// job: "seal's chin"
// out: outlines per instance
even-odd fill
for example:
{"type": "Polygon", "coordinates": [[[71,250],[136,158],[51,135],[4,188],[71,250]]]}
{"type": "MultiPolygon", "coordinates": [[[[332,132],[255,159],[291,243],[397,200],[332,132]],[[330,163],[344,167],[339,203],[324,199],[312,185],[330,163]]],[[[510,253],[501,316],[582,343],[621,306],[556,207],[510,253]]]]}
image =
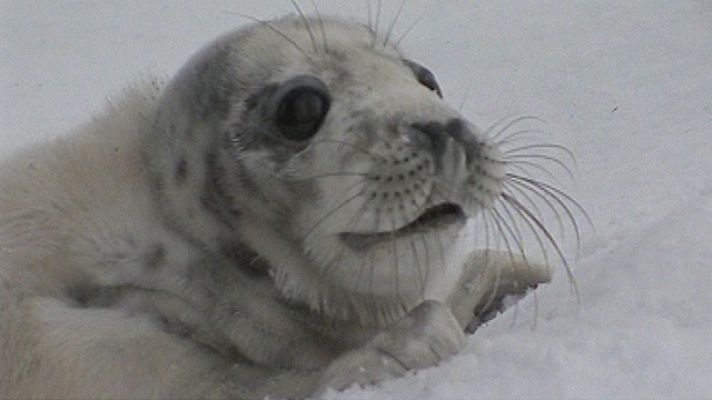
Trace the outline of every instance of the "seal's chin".
{"type": "Polygon", "coordinates": [[[414,220],[408,224],[395,230],[370,233],[354,233],[346,232],[339,234],[340,239],[350,247],[356,250],[362,250],[377,244],[403,238],[415,234],[423,234],[446,229],[457,224],[464,224],[467,217],[464,211],[460,205],[453,203],[441,203],[426,209],[414,220]]]}

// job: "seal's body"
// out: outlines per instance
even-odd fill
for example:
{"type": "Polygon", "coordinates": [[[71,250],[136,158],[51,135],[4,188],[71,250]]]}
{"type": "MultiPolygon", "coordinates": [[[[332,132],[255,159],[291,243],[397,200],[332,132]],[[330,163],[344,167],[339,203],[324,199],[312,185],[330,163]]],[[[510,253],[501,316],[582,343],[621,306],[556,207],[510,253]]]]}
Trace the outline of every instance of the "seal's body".
{"type": "Polygon", "coordinates": [[[525,262],[515,255],[484,251],[469,254],[459,235],[467,219],[492,205],[500,195],[506,167],[497,148],[442,100],[434,76],[363,27],[333,19],[287,18],[258,24],[224,36],[196,55],[167,86],[157,82],[130,90],[99,117],[71,135],[20,153],[0,165],[0,397],[90,397],[135,398],[307,396],[327,388],[374,382],[438,363],[464,346],[464,330],[477,324],[475,309],[481,315],[500,309],[504,295],[519,294],[549,278],[548,270],[525,262]]]}

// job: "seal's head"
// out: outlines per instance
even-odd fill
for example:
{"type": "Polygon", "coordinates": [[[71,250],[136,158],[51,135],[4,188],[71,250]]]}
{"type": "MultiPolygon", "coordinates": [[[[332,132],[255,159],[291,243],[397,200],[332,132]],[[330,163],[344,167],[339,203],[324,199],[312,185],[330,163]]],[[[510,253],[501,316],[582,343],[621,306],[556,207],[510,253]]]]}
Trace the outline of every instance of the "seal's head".
{"type": "Polygon", "coordinates": [[[477,129],[444,101],[432,72],[410,60],[395,47],[386,45],[365,27],[334,19],[303,19],[291,17],[255,25],[223,37],[196,55],[166,88],[151,132],[146,135],[146,157],[161,205],[168,219],[179,229],[212,250],[238,243],[247,244],[269,263],[278,284],[286,295],[307,300],[314,307],[343,313],[361,307],[365,298],[374,303],[396,302],[404,306],[431,294],[446,282],[449,269],[461,267],[450,259],[466,219],[491,205],[499,195],[505,175],[500,153],[477,129]]]}

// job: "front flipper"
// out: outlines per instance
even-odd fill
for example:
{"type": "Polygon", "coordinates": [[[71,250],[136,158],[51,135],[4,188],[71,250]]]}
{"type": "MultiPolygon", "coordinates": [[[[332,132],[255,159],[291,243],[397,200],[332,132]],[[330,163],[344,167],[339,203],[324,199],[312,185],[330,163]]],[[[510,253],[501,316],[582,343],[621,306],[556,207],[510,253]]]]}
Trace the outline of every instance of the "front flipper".
{"type": "Polygon", "coordinates": [[[465,336],[458,323],[447,306],[434,300],[427,300],[419,305],[400,320],[375,336],[362,347],[344,354],[333,362],[324,372],[319,385],[322,391],[328,388],[340,390],[355,384],[363,385],[376,383],[401,376],[408,371],[421,369],[434,366],[443,360],[459,352],[465,343],[465,336]]]}
{"type": "Polygon", "coordinates": [[[510,300],[518,300],[525,296],[530,289],[536,288],[539,284],[549,282],[551,278],[551,272],[548,266],[531,262],[520,255],[505,252],[489,250],[479,250],[471,253],[466,261],[463,274],[458,284],[456,292],[449,298],[448,303],[460,325],[467,333],[473,333],[481,325],[494,317],[512,304],[510,300]]]}

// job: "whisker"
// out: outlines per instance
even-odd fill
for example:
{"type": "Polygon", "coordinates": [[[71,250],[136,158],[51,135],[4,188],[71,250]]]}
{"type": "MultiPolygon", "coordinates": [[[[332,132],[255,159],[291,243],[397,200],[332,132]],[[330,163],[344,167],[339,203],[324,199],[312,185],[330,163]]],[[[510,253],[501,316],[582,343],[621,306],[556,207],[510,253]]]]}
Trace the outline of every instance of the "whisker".
{"type": "MultiPolygon", "coordinates": [[[[314,232],[317,227],[327,219],[333,215],[338,211],[347,205],[352,201],[358,198],[364,194],[364,189],[362,188],[354,195],[348,198],[332,209],[327,213],[318,219],[316,223],[307,231],[304,237],[308,237],[314,232]]],[[[360,184],[362,184],[366,181],[359,181],[352,185],[346,190],[344,192],[346,193],[360,184]]]]}
{"type": "Polygon", "coordinates": [[[237,12],[231,11],[226,11],[227,14],[237,16],[248,19],[261,25],[264,26],[288,42],[308,59],[312,59],[311,58],[310,54],[297,44],[298,43],[273,25],[271,22],[237,12]]]}
{"type": "Polygon", "coordinates": [[[368,256],[370,262],[369,279],[369,286],[367,292],[369,294],[370,300],[372,305],[376,305],[377,301],[374,290],[373,290],[375,279],[374,274],[376,266],[375,263],[375,258],[374,254],[375,250],[372,249],[369,253],[368,256]]]}
{"type": "MultiPolygon", "coordinates": [[[[364,202],[354,214],[350,219],[346,226],[345,231],[349,231],[356,226],[361,219],[365,213],[367,209],[368,203],[364,202]]],[[[329,263],[324,269],[323,274],[328,275],[331,270],[340,260],[344,250],[346,249],[346,246],[341,245],[339,251],[335,257],[329,257],[329,263]]]]}
{"type": "Polygon", "coordinates": [[[382,0],[378,0],[377,3],[377,11],[375,21],[375,26],[374,33],[375,31],[374,39],[372,45],[375,49],[378,38],[378,34],[380,30],[380,21],[382,10],[382,0]]]}
{"type": "Polygon", "coordinates": [[[393,20],[392,21],[390,25],[384,40],[383,43],[384,48],[387,47],[391,37],[403,10],[406,2],[408,0],[402,0],[393,20]]]}
{"type": "Polygon", "coordinates": [[[524,175],[531,176],[532,172],[523,167],[525,166],[531,169],[535,169],[540,172],[544,174],[548,178],[557,183],[561,183],[559,179],[550,171],[546,167],[539,164],[535,162],[524,160],[509,160],[504,163],[511,169],[516,169],[524,175]]]}
{"type": "Polygon", "coordinates": [[[324,52],[327,54],[329,53],[329,49],[324,19],[321,13],[314,0],[309,0],[317,16],[319,22],[323,43],[324,52]]]}
{"type": "Polygon", "coordinates": [[[526,257],[526,254],[522,240],[522,235],[518,228],[511,225],[497,209],[496,207],[492,207],[491,212],[495,219],[505,228],[506,232],[503,231],[503,233],[507,233],[519,251],[519,253],[522,257],[527,265],[530,265],[526,257]]]}
{"type": "Polygon", "coordinates": [[[560,236],[563,237],[565,236],[565,231],[562,217],[559,211],[555,205],[545,193],[539,189],[524,182],[513,180],[509,180],[510,187],[517,187],[526,192],[528,192],[536,196],[545,204],[555,217],[558,225],[560,236]]]}
{"type": "MultiPolygon", "coordinates": [[[[512,204],[505,201],[503,204],[508,204],[519,214],[521,218],[527,225],[534,236],[537,242],[542,254],[544,258],[544,264],[550,269],[550,263],[548,253],[545,244],[536,228],[519,207],[511,205],[512,204]]],[[[526,208],[527,207],[520,202],[520,205],[526,208]]],[[[506,193],[508,196],[513,197],[510,193],[506,193]]],[[[540,219],[539,215],[536,217],[540,219]]]]}
{"type": "Polygon", "coordinates": [[[362,291],[361,285],[361,281],[363,273],[365,269],[366,264],[368,260],[368,257],[363,257],[360,267],[358,268],[358,272],[356,277],[355,280],[355,285],[354,285],[357,289],[358,291],[362,291]]]}
{"type": "Polygon", "coordinates": [[[423,247],[424,259],[425,257],[424,270],[423,285],[421,289],[422,295],[425,298],[425,291],[430,278],[430,269],[431,265],[430,250],[428,244],[428,242],[425,237],[423,233],[418,234],[423,247]]]}
{"type": "Polygon", "coordinates": [[[522,116],[514,119],[505,125],[495,134],[491,136],[492,140],[496,140],[498,138],[506,131],[513,126],[522,122],[528,121],[532,121],[545,122],[541,118],[534,116],[522,116]]]}
{"type": "Polygon", "coordinates": [[[527,129],[523,129],[505,135],[498,140],[494,142],[497,146],[504,146],[526,139],[531,135],[544,135],[548,132],[541,130],[527,129]]]}
{"type": "MultiPolygon", "coordinates": [[[[491,208],[488,213],[487,213],[499,233],[497,236],[505,246],[511,262],[515,263],[513,252],[506,235],[501,224],[494,215],[491,208]]],[[[501,271],[498,267],[496,270],[495,280],[493,290],[488,299],[481,307],[478,313],[474,314],[478,317],[482,316],[485,311],[486,310],[493,305],[498,293],[501,280],[501,271]]],[[[497,247],[499,246],[500,241],[499,239],[497,247]]]]}
{"type": "Polygon", "coordinates": [[[312,30],[311,25],[308,20],[308,19],[301,8],[299,4],[296,0],[290,0],[300,16],[301,19],[305,25],[307,32],[315,52],[318,53],[318,47],[316,43],[315,36],[312,30]]]}
{"type": "Polygon", "coordinates": [[[569,264],[558,243],[548,230],[539,219],[518,201],[514,198],[504,193],[503,192],[502,198],[523,212],[529,219],[533,223],[537,226],[540,231],[547,239],[554,249],[563,265],[567,274],[569,281],[576,296],[578,302],[580,303],[580,292],[579,288],[569,264]]]}
{"type": "Polygon", "coordinates": [[[575,180],[574,174],[572,170],[565,163],[558,159],[554,157],[546,155],[540,154],[513,154],[506,156],[506,160],[539,160],[548,161],[557,165],[566,172],[571,180],[575,180]]]}
{"type": "Polygon", "coordinates": [[[419,23],[424,19],[425,15],[422,15],[416,19],[404,32],[395,42],[394,46],[399,47],[404,40],[419,23]]]}
{"type": "Polygon", "coordinates": [[[437,237],[438,251],[440,258],[440,267],[442,273],[446,270],[446,259],[443,241],[442,240],[442,236],[440,231],[437,232],[437,237]]]}
{"type": "Polygon", "coordinates": [[[503,152],[505,155],[516,154],[520,152],[525,151],[536,149],[552,149],[559,150],[565,153],[576,167],[577,161],[575,156],[573,152],[565,146],[557,144],[550,144],[533,144],[527,145],[505,150],[503,152]]]}
{"type": "Polygon", "coordinates": [[[368,156],[375,161],[382,163],[386,161],[385,157],[379,155],[371,151],[367,150],[355,145],[355,144],[340,140],[334,139],[328,139],[324,138],[315,141],[310,144],[310,147],[321,144],[331,144],[342,145],[350,148],[360,153],[368,156]]]}
{"type": "Polygon", "coordinates": [[[425,298],[425,281],[423,277],[423,273],[421,269],[421,265],[416,246],[414,241],[411,237],[410,244],[413,256],[412,258],[415,262],[415,265],[417,273],[416,278],[417,276],[419,287],[420,285],[421,298],[425,298]]]}
{"type": "Polygon", "coordinates": [[[511,174],[507,174],[507,176],[527,183],[533,187],[535,187],[542,191],[559,204],[567,215],[569,220],[575,231],[577,247],[580,251],[581,239],[580,229],[572,211],[561,198],[563,198],[576,208],[578,212],[582,214],[586,220],[589,226],[593,227],[594,225],[589,215],[580,203],[572,197],[561,190],[544,182],[521,176],[511,174]]]}
{"type": "MultiPolygon", "coordinates": [[[[543,219],[543,215],[542,211],[537,204],[529,194],[528,192],[522,189],[518,186],[511,182],[507,181],[503,185],[503,190],[509,190],[511,196],[515,197],[513,192],[516,192],[518,196],[523,197],[527,204],[540,219],[543,219]]],[[[559,219],[560,227],[560,231],[563,236],[563,226],[561,226],[561,222],[559,219]]]]}
{"type": "MultiPolygon", "coordinates": [[[[277,175],[273,176],[274,179],[289,182],[296,182],[312,180],[325,178],[332,177],[359,177],[368,178],[370,175],[366,173],[352,172],[337,172],[333,173],[327,173],[306,177],[293,177],[281,176],[277,175]]],[[[368,181],[365,178],[362,182],[368,181]]]]}
{"type": "MultiPolygon", "coordinates": [[[[400,276],[399,265],[397,239],[394,232],[390,238],[392,245],[393,255],[392,259],[393,259],[395,279],[396,295],[396,300],[402,304],[405,304],[401,296],[400,289],[400,276]]],[[[392,220],[392,231],[395,232],[397,226],[395,220],[395,214],[393,213],[391,214],[392,220]]]]}

